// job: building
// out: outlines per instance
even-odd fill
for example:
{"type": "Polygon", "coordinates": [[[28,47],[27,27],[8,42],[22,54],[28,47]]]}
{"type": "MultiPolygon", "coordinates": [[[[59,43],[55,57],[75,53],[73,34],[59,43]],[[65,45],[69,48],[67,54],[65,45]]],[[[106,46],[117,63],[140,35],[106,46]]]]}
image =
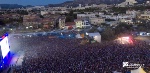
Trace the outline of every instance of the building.
{"type": "Polygon", "coordinates": [[[42,24],[41,18],[39,16],[35,15],[28,14],[30,15],[24,15],[23,18],[23,25],[27,27],[28,28],[38,28],[39,25],[42,24]]]}
{"type": "Polygon", "coordinates": [[[110,26],[117,26],[119,23],[119,21],[112,21],[108,22],[106,22],[104,23],[110,26]]]}
{"type": "Polygon", "coordinates": [[[85,14],[77,14],[77,19],[81,19],[79,18],[83,19],[87,19],[97,17],[95,15],[97,14],[91,13],[87,13],[85,14]]]}
{"type": "Polygon", "coordinates": [[[76,22],[66,22],[65,25],[65,29],[71,30],[72,29],[76,28],[75,23],[76,22]]]}
{"type": "Polygon", "coordinates": [[[42,24],[41,19],[35,19],[31,20],[28,20],[24,22],[24,26],[26,26],[26,28],[38,28],[38,26],[42,24]]]}
{"type": "Polygon", "coordinates": [[[90,28],[91,26],[90,22],[89,21],[89,20],[84,19],[83,21],[82,28],[90,28]]]}
{"type": "Polygon", "coordinates": [[[91,24],[96,25],[100,25],[101,23],[105,23],[105,19],[103,18],[97,17],[99,18],[91,18],[89,19],[91,23],[91,24]]]}
{"type": "Polygon", "coordinates": [[[135,18],[137,16],[138,12],[139,11],[131,10],[127,10],[126,13],[126,15],[131,15],[135,18]]]}
{"type": "Polygon", "coordinates": [[[77,19],[75,20],[74,21],[77,29],[78,28],[82,28],[82,25],[85,23],[81,20],[83,19],[77,19]]]}
{"type": "Polygon", "coordinates": [[[41,15],[44,16],[42,15],[48,14],[48,11],[41,11],[41,15]]]}
{"type": "Polygon", "coordinates": [[[14,13],[9,13],[11,14],[4,14],[0,15],[0,18],[3,19],[20,19],[22,16],[18,14],[14,13]]]}
{"type": "Polygon", "coordinates": [[[150,14],[141,14],[139,17],[139,19],[150,20],[150,14]]]}
{"type": "Polygon", "coordinates": [[[82,6],[82,4],[79,4],[80,9],[82,6]]]}
{"type": "Polygon", "coordinates": [[[127,18],[123,19],[121,19],[118,21],[129,24],[133,24],[133,19],[127,18]]]}
{"type": "Polygon", "coordinates": [[[22,16],[18,14],[11,14],[11,18],[14,19],[20,19],[22,16]]]}
{"type": "Polygon", "coordinates": [[[100,4],[96,7],[103,8],[107,8],[108,5],[106,4],[100,4]]]}
{"type": "Polygon", "coordinates": [[[43,18],[42,20],[42,24],[43,28],[48,28],[46,29],[53,28],[55,24],[55,19],[53,18],[43,18]]]}
{"type": "Polygon", "coordinates": [[[91,26],[90,22],[88,20],[82,19],[77,19],[75,20],[74,21],[77,29],[78,28],[87,28],[91,26]]]}
{"type": "Polygon", "coordinates": [[[134,15],[126,14],[122,14],[118,15],[102,15],[100,16],[106,19],[111,19],[118,20],[128,18],[135,18],[135,16],[134,15]]]}
{"type": "Polygon", "coordinates": [[[60,16],[58,19],[58,26],[61,30],[62,29],[65,27],[65,23],[66,17],[64,16],[60,16]]]}
{"type": "Polygon", "coordinates": [[[129,5],[133,5],[138,2],[134,0],[126,0],[126,1],[119,4],[117,5],[120,7],[124,7],[129,5]]]}

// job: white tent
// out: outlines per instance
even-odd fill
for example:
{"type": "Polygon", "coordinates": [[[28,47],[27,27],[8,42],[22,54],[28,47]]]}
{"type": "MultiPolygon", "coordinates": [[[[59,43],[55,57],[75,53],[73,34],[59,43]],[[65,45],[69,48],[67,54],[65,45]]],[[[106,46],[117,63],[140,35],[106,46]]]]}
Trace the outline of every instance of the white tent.
{"type": "Polygon", "coordinates": [[[101,35],[97,32],[95,33],[87,33],[89,36],[94,38],[94,40],[100,43],[101,41],[101,35]]]}
{"type": "Polygon", "coordinates": [[[142,69],[144,68],[139,67],[139,68],[135,70],[131,70],[131,73],[147,73],[142,69]]]}
{"type": "Polygon", "coordinates": [[[82,38],[80,34],[78,34],[77,33],[76,38],[82,38]]]}

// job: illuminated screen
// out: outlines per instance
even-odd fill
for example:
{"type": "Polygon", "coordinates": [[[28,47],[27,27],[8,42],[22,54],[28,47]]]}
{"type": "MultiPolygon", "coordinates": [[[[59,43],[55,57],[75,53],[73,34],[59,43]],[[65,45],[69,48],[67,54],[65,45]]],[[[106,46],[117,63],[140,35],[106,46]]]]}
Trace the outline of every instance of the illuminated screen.
{"type": "Polygon", "coordinates": [[[2,55],[4,60],[5,56],[7,56],[8,52],[10,51],[9,47],[8,38],[6,37],[0,42],[1,48],[2,55]]]}

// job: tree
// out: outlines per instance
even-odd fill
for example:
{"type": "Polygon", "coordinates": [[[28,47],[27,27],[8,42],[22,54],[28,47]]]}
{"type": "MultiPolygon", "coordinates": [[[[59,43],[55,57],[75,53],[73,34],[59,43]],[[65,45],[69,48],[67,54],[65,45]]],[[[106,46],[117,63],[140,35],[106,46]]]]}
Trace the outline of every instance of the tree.
{"type": "Polygon", "coordinates": [[[140,31],[146,31],[146,28],[142,26],[139,26],[138,29],[140,31]]]}
{"type": "Polygon", "coordinates": [[[96,15],[94,16],[99,17],[99,15],[96,15]]]}
{"type": "Polygon", "coordinates": [[[109,26],[109,25],[105,23],[101,23],[102,26],[109,26]]]}
{"type": "Polygon", "coordinates": [[[109,41],[114,40],[116,36],[115,35],[115,30],[114,32],[111,28],[107,28],[104,30],[105,31],[101,33],[102,39],[102,40],[106,40],[109,41]]]}
{"type": "Polygon", "coordinates": [[[132,26],[133,25],[129,25],[125,23],[121,23],[117,26],[119,27],[123,27],[127,29],[128,30],[130,30],[132,26]]]}
{"type": "Polygon", "coordinates": [[[28,12],[24,10],[17,10],[16,13],[19,14],[24,15],[28,15],[28,12]]]}
{"type": "Polygon", "coordinates": [[[77,14],[73,14],[74,19],[77,19],[77,14]]]}
{"type": "Polygon", "coordinates": [[[108,22],[112,21],[116,21],[113,19],[105,19],[105,21],[110,21],[108,22]]]}
{"type": "Polygon", "coordinates": [[[73,16],[73,12],[72,9],[69,13],[69,16],[73,16]]]}
{"type": "Polygon", "coordinates": [[[128,31],[132,30],[132,25],[129,25],[125,23],[121,23],[113,30],[115,30],[115,34],[118,35],[121,33],[126,33],[124,32],[128,31]]]}
{"type": "Polygon", "coordinates": [[[5,26],[5,25],[4,21],[0,20],[0,24],[1,26],[5,26]]]}
{"type": "Polygon", "coordinates": [[[124,13],[126,13],[126,10],[129,8],[125,7],[113,7],[111,8],[113,12],[124,13]]]}
{"type": "Polygon", "coordinates": [[[45,18],[41,15],[38,17],[43,18],[45,18]]]}
{"type": "Polygon", "coordinates": [[[75,19],[74,18],[73,16],[67,16],[66,19],[65,23],[66,22],[71,22],[75,19]]]}
{"type": "Polygon", "coordinates": [[[98,31],[96,27],[92,27],[89,31],[90,33],[97,32],[98,31]]]}

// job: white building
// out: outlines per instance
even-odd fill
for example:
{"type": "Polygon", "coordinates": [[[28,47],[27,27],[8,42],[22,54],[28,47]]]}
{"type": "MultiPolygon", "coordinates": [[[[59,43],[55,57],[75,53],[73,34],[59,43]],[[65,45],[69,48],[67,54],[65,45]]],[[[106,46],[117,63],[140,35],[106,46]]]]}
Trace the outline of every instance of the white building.
{"type": "Polygon", "coordinates": [[[75,10],[82,10],[87,8],[85,7],[78,7],[74,8],[71,9],[75,10]]]}
{"type": "Polygon", "coordinates": [[[65,10],[63,11],[50,11],[51,14],[55,14],[60,13],[60,14],[69,13],[69,12],[65,10]]]}
{"type": "Polygon", "coordinates": [[[127,18],[123,19],[121,19],[118,21],[129,24],[133,24],[133,19],[127,18]]]}
{"type": "Polygon", "coordinates": [[[137,11],[133,10],[127,10],[126,13],[128,15],[132,15],[133,17],[137,17],[135,16],[139,13],[137,11]]]}
{"type": "Polygon", "coordinates": [[[41,11],[41,15],[49,14],[48,13],[48,11],[41,11]]]}
{"type": "Polygon", "coordinates": [[[116,20],[128,18],[135,18],[135,16],[134,15],[124,14],[122,15],[101,15],[101,17],[103,17],[107,19],[112,19],[116,20]]]}
{"type": "Polygon", "coordinates": [[[117,26],[119,23],[119,21],[111,21],[109,22],[105,22],[107,25],[112,26],[117,26]]]}
{"type": "Polygon", "coordinates": [[[145,10],[144,13],[145,14],[150,14],[150,11],[149,10],[145,10]]]}
{"type": "Polygon", "coordinates": [[[82,4],[79,4],[80,9],[82,6],[82,4]]]}
{"type": "Polygon", "coordinates": [[[30,7],[28,8],[40,10],[44,10],[46,8],[43,6],[33,6],[35,7],[30,7]]]}

